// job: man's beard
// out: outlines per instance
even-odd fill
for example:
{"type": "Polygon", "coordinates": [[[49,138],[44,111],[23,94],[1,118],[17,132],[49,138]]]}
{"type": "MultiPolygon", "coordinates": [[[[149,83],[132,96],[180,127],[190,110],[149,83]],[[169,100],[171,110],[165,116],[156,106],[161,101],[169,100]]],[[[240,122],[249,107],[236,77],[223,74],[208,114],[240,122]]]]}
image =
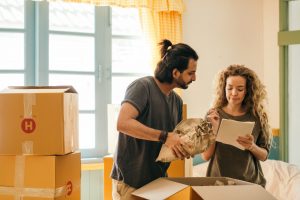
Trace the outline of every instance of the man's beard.
{"type": "Polygon", "coordinates": [[[189,84],[192,82],[193,81],[191,81],[187,83],[185,83],[183,79],[182,78],[182,77],[177,78],[179,79],[174,79],[179,88],[183,89],[187,89],[189,84]]]}

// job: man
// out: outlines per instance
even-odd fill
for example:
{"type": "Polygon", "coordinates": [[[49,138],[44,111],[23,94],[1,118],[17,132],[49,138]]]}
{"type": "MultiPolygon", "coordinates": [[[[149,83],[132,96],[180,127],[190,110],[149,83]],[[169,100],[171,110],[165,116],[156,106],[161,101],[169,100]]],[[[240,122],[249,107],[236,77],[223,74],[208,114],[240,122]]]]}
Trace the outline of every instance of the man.
{"type": "Polygon", "coordinates": [[[166,172],[170,163],[155,162],[163,143],[170,148],[177,157],[182,159],[189,156],[182,146],[184,143],[178,135],[172,132],[176,125],[181,121],[182,111],[182,99],[172,90],[175,88],[187,89],[189,84],[196,80],[196,72],[198,56],[196,52],[189,46],[181,43],[174,45],[168,40],[164,40],[160,43],[161,47],[161,59],[158,63],[155,72],[155,77],[144,77],[136,80],[128,86],[121,108],[118,119],[117,126],[119,133],[119,138],[116,153],[114,157],[114,164],[111,176],[113,180],[113,199],[134,199],[131,193],[136,189],[158,178],[167,176],[166,172]]]}

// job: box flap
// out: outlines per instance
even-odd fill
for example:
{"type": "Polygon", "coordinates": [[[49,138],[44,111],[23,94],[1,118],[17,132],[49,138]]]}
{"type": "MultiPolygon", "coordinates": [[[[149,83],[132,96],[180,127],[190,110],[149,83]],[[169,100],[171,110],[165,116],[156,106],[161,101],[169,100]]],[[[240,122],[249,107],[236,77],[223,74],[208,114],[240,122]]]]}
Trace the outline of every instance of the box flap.
{"type": "Polygon", "coordinates": [[[230,178],[226,177],[185,177],[183,178],[165,178],[168,180],[183,184],[193,186],[212,186],[216,185],[216,181],[217,181],[222,184],[227,185],[233,184],[236,185],[248,185],[254,184],[249,182],[248,182],[230,178]]]}
{"type": "Polygon", "coordinates": [[[4,93],[77,93],[77,91],[71,86],[10,86],[2,91],[0,92],[4,93]]]}
{"type": "Polygon", "coordinates": [[[202,199],[209,200],[221,200],[225,199],[236,200],[242,200],[240,199],[247,200],[276,200],[276,198],[274,197],[269,193],[262,187],[258,185],[254,184],[252,185],[248,185],[218,186],[192,186],[192,188],[202,199]]]}
{"type": "Polygon", "coordinates": [[[164,178],[159,178],[147,184],[139,189],[135,190],[132,194],[136,196],[141,197],[147,199],[151,199],[155,200],[156,199],[158,200],[165,199],[179,191],[189,186],[187,186],[187,185],[168,180],[164,178]]]}

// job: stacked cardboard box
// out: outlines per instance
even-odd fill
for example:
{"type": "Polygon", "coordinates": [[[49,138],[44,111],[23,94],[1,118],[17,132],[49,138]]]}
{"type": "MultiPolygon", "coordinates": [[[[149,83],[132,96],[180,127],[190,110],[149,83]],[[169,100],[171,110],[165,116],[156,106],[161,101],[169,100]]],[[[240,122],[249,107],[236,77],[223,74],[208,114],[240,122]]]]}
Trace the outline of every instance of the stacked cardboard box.
{"type": "Polygon", "coordinates": [[[80,174],[81,172],[80,153],[76,152],[78,149],[78,96],[75,90],[71,87],[14,87],[0,92],[0,200],[18,199],[23,198],[23,200],[46,200],[53,199],[57,200],[66,199],[75,200],[80,199],[80,174]]]}

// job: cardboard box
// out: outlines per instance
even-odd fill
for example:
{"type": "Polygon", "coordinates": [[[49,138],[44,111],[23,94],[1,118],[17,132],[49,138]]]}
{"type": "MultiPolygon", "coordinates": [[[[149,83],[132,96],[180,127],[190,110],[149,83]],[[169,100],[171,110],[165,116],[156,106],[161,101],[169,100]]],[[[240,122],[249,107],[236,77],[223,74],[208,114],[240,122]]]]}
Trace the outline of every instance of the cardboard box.
{"type": "Polygon", "coordinates": [[[5,155],[19,155],[24,154],[47,155],[63,155],[78,150],[78,96],[75,90],[71,87],[16,87],[8,89],[0,93],[0,154],[5,155]]]}
{"type": "MultiPolygon", "coordinates": [[[[113,155],[108,155],[103,158],[104,168],[104,173],[103,177],[104,181],[104,200],[112,200],[112,180],[110,176],[112,170],[113,164],[113,155]]],[[[176,160],[171,162],[170,166],[167,171],[169,177],[182,177],[186,176],[187,173],[191,173],[185,168],[189,168],[189,167],[192,163],[191,164],[191,159],[186,159],[182,160],[176,160]]]]}
{"type": "Polygon", "coordinates": [[[80,185],[81,163],[80,153],[72,153],[67,155],[55,156],[42,156],[30,155],[20,156],[0,155],[0,200],[13,200],[17,199],[28,200],[80,200],[80,185]]]}
{"type": "Polygon", "coordinates": [[[190,177],[186,178],[161,178],[157,179],[137,190],[131,193],[141,199],[160,199],[177,200],[181,199],[198,200],[242,200],[277,200],[272,195],[267,192],[264,188],[259,185],[254,184],[234,179],[223,177],[218,177],[214,178],[208,177],[190,177]],[[228,183],[233,185],[228,185],[228,183]]]}

